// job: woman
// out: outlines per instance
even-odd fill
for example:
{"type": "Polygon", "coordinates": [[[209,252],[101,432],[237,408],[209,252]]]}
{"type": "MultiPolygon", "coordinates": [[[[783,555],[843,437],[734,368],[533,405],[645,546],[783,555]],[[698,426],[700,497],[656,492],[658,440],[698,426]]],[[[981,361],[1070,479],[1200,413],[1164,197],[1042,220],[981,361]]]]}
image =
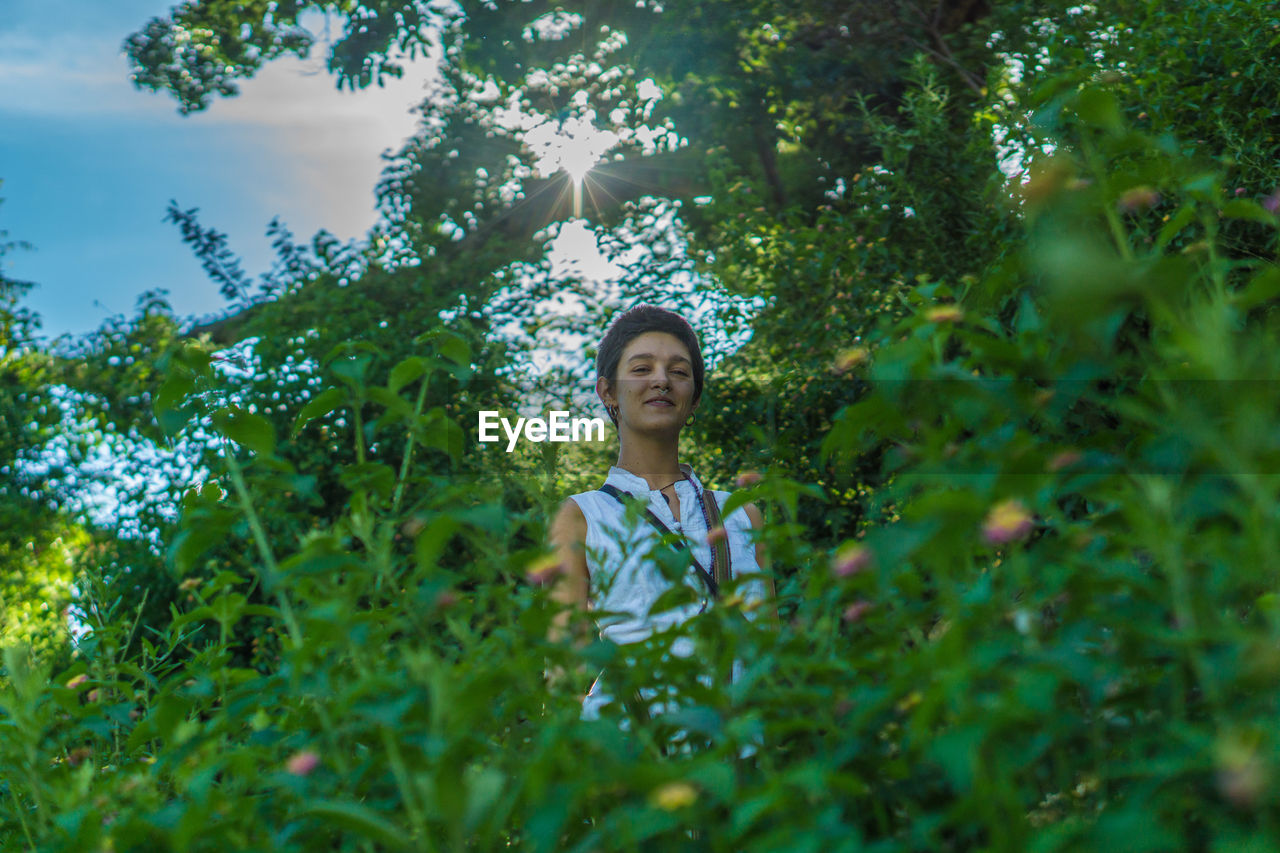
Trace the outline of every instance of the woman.
{"type": "MultiPolygon", "coordinates": [[[[599,346],[596,390],[619,434],[619,453],[602,490],[576,494],[565,501],[551,527],[551,541],[557,550],[560,571],[551,597],[573,607],[558,614],[549,635],[554,642],[563,637],[574,614],[588,608],[615,613],[599,621],[601,636],[620,644],[637,643],[685,621],[706,607],[729,568],[734,579],[758,574],[738,588],[748,619],[766,611],[776,620],[772,583],[762,577],[763,545],[750,546],[750,529],[762,527],[762,516],[752,504],[746,504],[720,523],[718,517],[729,493],[706,491],[690,467],[678,461],[678,437],[698,406],[703,388],[704,366],[697,338],[691,326],[677,314],[642,304],[617,317],[599,346]],[[686,541],[695,563],[685,581],[700,592],[700,602],[650,615],[650,607],[672,584],[649,551],[658,544],[664,528],[686,541]],[[627,504],[634,497],[651,516],[627,517],[627,504]]],[[[602,673],[583,700],[583,719],[594,719],[612,698],[602,673]]],[[[687,637],[677,637],[669,652],[682,658],[693,654],[693,642],[687,637]]],[[[657,713],[665,707],[660,703],[636,709],[637,713],[657,713]]],[[[640,692],[646,703],[658,697],[657,688],[640,692]]],[[[587,627],[580,621],[576,626],[580,639],[587,627]]],[[[556,670],[548,675],[552,682],[562,675],[556,670]]],[[[735,677],[742,664],[734,660],[735,677]]]]}

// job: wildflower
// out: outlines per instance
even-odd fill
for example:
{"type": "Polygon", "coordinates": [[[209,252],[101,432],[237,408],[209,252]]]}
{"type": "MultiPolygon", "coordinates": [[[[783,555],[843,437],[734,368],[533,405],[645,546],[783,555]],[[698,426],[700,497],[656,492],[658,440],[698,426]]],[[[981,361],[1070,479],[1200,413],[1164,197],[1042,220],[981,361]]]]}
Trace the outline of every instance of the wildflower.
{"type": "Polygon", "coordinates": [[[1268,785],[1268,773],[1258,754],[1256,738],[1240,734],[1224,737],[1216,746],[1217,782],[1219,793],[1236,808],[1245,809],[1253,807],[1266,792],[1268,785]]]}
{"type": "Polygon", "coordinates": [[[864,569],[870,562],[872,556],[870,550],[861,544],[849,543],[837,550],[832,560],[832,570],[838,577],[846,577],[857,573],[864,569]]]}
{"type": "Polygon", "coordinates": [[[982,528],[984,538],[989,544],[996,545],[1004,544],[1024,538],[1029,534],[1033,526],[1032,516],[1023,504],[1016,499],[1009,499],[995,506],[988,512],[982,528]]]}
{"type": "Polygon", "coordinates": [[[933,308],[926,312],[926,318],[929,322],[936,323],[957,323],[963,320],[964,316],[964,312],[959,306],[953,305],[942,305],[933,308]]]}
{"type": "Polygon", "coordinates": [[[88,681],[88,676],[83,673],[76,676],[75,676],[67,681],[65,686],[68,688],[73,689],[77,688],[88,681]]]}
{"type": "Polygon", "coordinates": [[[1153,207],[1160,201],[1161,197],[1159,193],[1149,186],[1144,185],[1132,188],[1124,192],[1117,201],[1117,206],[1122,212],[1131,213],[1142,211],[1153,207]]]}
{"type": "Polygon", "coordinates": [[[873,605],[871,602],[864,600],[858,600],[846,607],[842,615],[843,620],[851,624],[858,622],[873,605]]]}
{"type": "Polygon", "coordinates": [[[760,482],[762,478],[761,474],[757,471],[753,470],[749,470],[740,474],[737,478],[735,482],[736,487],[740,488],[744,488],[752,486],[760,482]]]}
{"type": "Polygon", "coordinates": [[[1056,472],[1075,464],[1082,459],[1082,455],[1078,450],[1068,449],[1055,454],[1046,464],[1047,469],[1051,472],[1056,472]]]}
{"type": "Polygon", "coordinates": [[[303,750],[292,756],[286,763],[286,769],[290,774],[301,777],[310,774],[318,765],[320,760],[318,754],[310,750],[303,750]]]}
{"type": "Polygon", "coordinates": [[[1262,207],[1273,214],[1280,214],[1280,188],[1277,188],[1273,193],[1261,202],[1262,207]]]}
{"type": "Polygon", "coordinates": [[[537,559],[526,568],[526,577],[531,583],[542,585],[550,583],[561,573],[562,569],[558,556],[554,554],[549,554],[537,559]]]}
{"type": "Polygon", "coordinates": [[[870,356],[869,349],[860,346],[843,350],[837,355],[833,363],[832,369],[837,375],[847,372],[866,362],[870,356]]]}
{"type": "Polygon", "coordinates": [[[697,798],[697,790],[691,785],[684,782],[671,782],[660,787],[653,792],[650,799],[653,805],[665,811],[675,811],[693,804],[697,798]]]}
{"type": "Polygon", "coordinates": [[[199,587],[201,582],[199,578],[195,577],[189,577],[181,582],[178,588],[180,591],[189,592],[199,587]]]}

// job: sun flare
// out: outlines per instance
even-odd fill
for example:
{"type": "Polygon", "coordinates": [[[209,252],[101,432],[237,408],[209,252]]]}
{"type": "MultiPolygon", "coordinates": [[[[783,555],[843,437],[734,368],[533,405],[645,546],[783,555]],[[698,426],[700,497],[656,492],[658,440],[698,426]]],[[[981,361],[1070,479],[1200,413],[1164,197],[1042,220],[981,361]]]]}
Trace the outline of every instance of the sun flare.
{"type": "Polygon", "coordinates": [[[574,117],[561,122],[547,121],[526,133],[525,142],[538,156],[535,166],[542,175],[549,176],[561,171],[567,173],[576,186],[580,186],[586,175],[604,155],[619,142],[619,137],[612,131],[599,129],[586,117],[574,117]]]}

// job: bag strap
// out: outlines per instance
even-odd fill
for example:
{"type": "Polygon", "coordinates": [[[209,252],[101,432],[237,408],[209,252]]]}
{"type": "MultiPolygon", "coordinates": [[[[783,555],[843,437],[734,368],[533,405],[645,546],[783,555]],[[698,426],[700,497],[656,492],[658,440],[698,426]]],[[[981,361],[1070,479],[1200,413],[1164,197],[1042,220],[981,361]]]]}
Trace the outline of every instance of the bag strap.
{"type": "MultiPolygon", "coordinates": [[[[728,582],[732,577],[732,572],[730,552],[727,535],[713,544],[713,566],[718,586],[728,582]]],[[[703,489],[701,495],[706,517],[709,523],[709,530],[724,526],[721,518],[719,506],[713,494],[709,494],[708,490],[703,489]]]]}
{"type": "MultiPolygon", "coordinates": [[[[694,555],[690,551],[689,556],[699,576],[710,592],[713,599],[719,596],[719,583],[716,576],[721,573],[718,560],[712,563],[715,574],[710,573],[699,563],[694,555]]],[[[600,490],[612,497],[625,507],[624,495],[634,501],[639,501],[633,494],[618,489],[607,482],[600,490]]],[[[649,522],[660,534],[674,536],[668,527],[646,506],[643,511],[649,522]]],[[[688,544],[679,538],[677,548],[688,551],[688,544]]]]}

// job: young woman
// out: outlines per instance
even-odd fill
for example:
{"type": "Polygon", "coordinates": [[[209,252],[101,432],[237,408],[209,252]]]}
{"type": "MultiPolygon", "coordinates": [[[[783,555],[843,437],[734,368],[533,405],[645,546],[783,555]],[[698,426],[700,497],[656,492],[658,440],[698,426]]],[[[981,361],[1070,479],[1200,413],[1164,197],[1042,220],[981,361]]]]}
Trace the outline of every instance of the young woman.
{"type": "MultiPolygon", "coordinates": [[[[763,524],[759,511],[749,503],[718,523],[716,519],[729,493],[705,489],[691,467],[678,461],[678,437],[698,407],[703,388],[704,366],[697,338],[691,326],[676,313],[642,304],[620,315],[611,325],[598,349],[596,390],[619,434],[619,454],[601,490],[577,494],[565,501],[551,527],[551,539],[558,552],[560,571],[551,597],[573,606],[559,614],[550,632],[556,642],[569,630],[572,617],[587,608],[614,613],[598,621],[601,636],[620,644],[637,643],[681,623],[704,609],[728,566],[734,579],[757,574],[738,588],[748,619],[766,612],[777,621],[772,585],[762,574],[763,545],[751,546],[750,530],[763,524]],[[695,563],[685,581],[700,593],[700,602],[650,615],[651,606],[672,584],[649,551],[659,542],[663,529],[685,539],[695,563]],[[627,503],[634,498],[652,515],[627,518],[627,503]]],[[[595,719],[601,707],[613,700],[602,673],[583,700],[583,719],[595,719]]],[[[682,635],[671,644],[670,653],[685,658],[693,653],[693,641],[682,635]]],[[[656,686],[640,692],[644,701],[659,698],[656,686]]],[[[580,620],[573,628],[581,642],[589,626],[580,620]]],[[[657,713],[665,706],[659,702],[640,713],[657,713]]],[[[563,675],[557,671],[548,674],[552,682],[563,675]]],[[[735,675],[742,664],[734,660],[735,675]]]]}

